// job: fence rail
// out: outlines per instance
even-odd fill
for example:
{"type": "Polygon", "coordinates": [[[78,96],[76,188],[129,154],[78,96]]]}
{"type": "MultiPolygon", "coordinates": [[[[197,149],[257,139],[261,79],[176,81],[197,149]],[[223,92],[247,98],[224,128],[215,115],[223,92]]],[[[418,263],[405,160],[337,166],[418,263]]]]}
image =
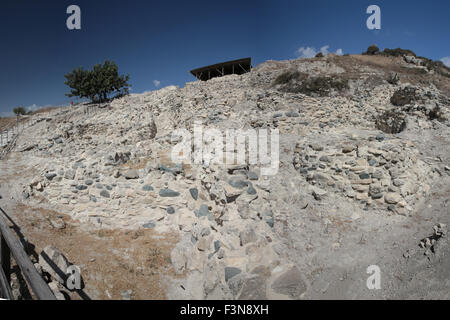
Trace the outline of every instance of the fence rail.
{"type": "Polygon", "coordinates": [[[0,128],[0,147],[3,147],[7,145],[12,139],[26,128],[34,124],[35,123],[35,119],[31,118],[27,118],[17,119],[13,125],[10,125],[4,128],[0,128]]]}
{"type": "Polygon", "coordinates": [[[11,231],[9,226],[0,214],[0,294],[2,298],[10,299],[10,300],[14,299],[12,293],[10,284],[11,280],[11,256],[13,256],[25,279],[35,295],[40,300],[56,300],[55,296],[47,284],[37,271],[24,249],[22,245],[17,238],[11,231]]]}

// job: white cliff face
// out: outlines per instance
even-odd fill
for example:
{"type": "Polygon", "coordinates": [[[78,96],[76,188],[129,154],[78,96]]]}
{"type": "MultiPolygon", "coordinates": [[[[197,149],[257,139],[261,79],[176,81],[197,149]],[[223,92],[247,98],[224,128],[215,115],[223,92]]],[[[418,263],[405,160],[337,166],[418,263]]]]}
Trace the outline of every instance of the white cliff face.
{"type": "Polygon", "coordinates": [[[411,218],[418,202],[427,197],[430,187],[440,175],[418,150],[417,129],[449,137],[448,123],[428,119],[429,105],[439,104],[443,113],[448,116],[448,101],[442,98],[445,94],[433,85],[416,87],[422,100],[401,109],[407,117],[407,129],[396,135],[381,132],[375,128],[375,119],[386,110],[396,109],[389,101],[395,90],[408,84],[391,85],[382,79],[388,73],[376,65],[366,64],[357,58],[329,56],[321,59],[265,62],[250,73],[187,83],[184,88],[168,87],[155,91],[127,96],[113,101],[105,107],[93,107],[92,113],[84,114],[85,105],[44,115],[46,119],[27,129],[19,138],[15,151],[21,154],[21,164],[35,177],[21,186],[25,201],[32,205],[45,199],[44,205],[72,216],[86,229],[109,228],[152,228],[161,233],[177,232],[181,240],[170,255],[174,273],[186,275],[181,289],[179,280],[173,280],[168,290],[168,298],[242,298],[299,298],[313,296],[314,282],[312,271],[328,264],[335,258],[335,250],[345,247],[346,260],[358,250],[344,234],[355,220],[366,230],[411,218]],[[177,142],[171,139],[175,129],[185,129],[192,133],[196,121],[201,123],[204,129],[217,129],[221,132],[231,129],[279,129],[279,163],[276,174],[263,176],[261,163],[245,165],[178,163],[172,161],[171,153],[177,142]],[[331,90],[325,96],[285,90],[283,85],[273,85],[275,78],[289,69],[313,76],[350,77],[349,86],[343,93],[331,90]],[[345,69],[343,62],[351,69],[353,63],[361,64],[359,71],[345,69]]]}

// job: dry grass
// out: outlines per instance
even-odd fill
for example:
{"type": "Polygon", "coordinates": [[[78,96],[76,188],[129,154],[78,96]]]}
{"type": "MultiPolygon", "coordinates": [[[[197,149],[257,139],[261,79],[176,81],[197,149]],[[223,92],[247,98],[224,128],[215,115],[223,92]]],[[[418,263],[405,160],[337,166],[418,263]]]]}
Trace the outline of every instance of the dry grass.
{"type": "Polygon", "coordinates": [[[48,113],[48,112],[56,110],[62,108],[66,108],[64,107],[60,107],[54,106],[56,107],[49,107],[41,108],[37,110],[32,112],[32,114],[37,114],[48,113]]]}
{"type": "Polygon", "coordinates": [[[407,83],[408,82],[415,86],[427,85],[432,83],[446,95],[450,97],[450,78],[437,74],[429,74],[424,69],[411,67],[413,68],[406,67],[401,57],[394,57],[378,55],[374,56],[362,55],[350,55],[348,56],[334,56],[332,61],[346,70],[346,74],[350,79],[359,77],[363,68],[368,66],[383,73],[385,79],[392,71],[399,75],[401,83],[407,83]]]}
{"type": "MultiPolygon", "coordinates": [[[[104,230],[88,232],[80,230],[78,224],[69,217],[54,211],[41,208],[34,208],[19,204],[14,210],[17,214],[15,222],[20,226],[22,232],[35,247],[35,252],[39,253],[46,245],[54,245],[73,263],[80,266],[85,287],[84,291],[91,299],[122,299],[122,292],[131,289],[132,293],[132,299],[165,299],[165,288],[163,279],[165,275],[173,276],[170,261],[170,252],[179,240],[175,234],[159,234],[152,230],[144,229],[135,231],[113,230],[104,230]],[[66,226],[63,230],[54,229],[48,221],[56,218],[64,219],[66,226]]],[[[71,298],[80,299],[79,295],[71,293],[71,298]]]]}

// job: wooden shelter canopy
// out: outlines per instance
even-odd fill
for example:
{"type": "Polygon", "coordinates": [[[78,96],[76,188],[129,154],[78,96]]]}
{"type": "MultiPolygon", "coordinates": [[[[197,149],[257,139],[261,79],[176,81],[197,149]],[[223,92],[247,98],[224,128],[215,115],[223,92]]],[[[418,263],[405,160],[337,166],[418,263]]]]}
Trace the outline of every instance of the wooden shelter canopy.
{"type": "Polygon", "coordinates": [[[206,81],[212,78],[216,77],[220,77],[225,75],[236,74],[240,75],[251,71],[251,58],[244,58],[242,59],[234,60],[220,63],[195,69],[190,71],[192,75],[193,75],[199,80],[206,81]]]}

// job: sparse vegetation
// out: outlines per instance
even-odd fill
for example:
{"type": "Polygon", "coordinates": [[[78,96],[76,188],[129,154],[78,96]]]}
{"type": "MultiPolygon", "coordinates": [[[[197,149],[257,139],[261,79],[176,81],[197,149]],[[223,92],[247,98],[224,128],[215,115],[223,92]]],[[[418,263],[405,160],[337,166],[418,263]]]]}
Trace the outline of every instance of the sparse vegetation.
{"type": "Polygon", "coordinates": [[[408,55],[416,57],[416,54],[412,51],[408,49],[403,49],[399,48],[393,49],[385,48],[381,54],[385,55],[386,56],[390,56],[399,57],[403,56],[408,55]]]}
{"type": "Polygon", "coordinates": [[[117,93],[118,95],[122,95],[128,92],[128,87],[131,86],[127,83],[129,80],[129,75],[119,75],[118,71],[118,67],[113,61],[105,61],[104,65],[99,64],[95,65],[92,70],[85,70],[81,68],[74,69],[71,73],[65,75],[66,80],[65,84],[71,88],[71,92],[65,95],[71,97],[89,98],[92,102],[99,102],[106,101],[112,93],[117,93]]]}
{"type": "Polygon", "coordinates": [[[281,85],[280,91],[295,93],[302,93],[311,96],[328,96],[333,91],[341,92],[349,88],[348,79],[343,78],[338,75],[322,77],[308,77],[308,75],[295,70],[290,70],[283,73],[276,78],[273,84],[276,85],[281,85]]]}
{"type": "Polygon", "coordinates": [[[410,104],[416,100],[417,100],[416,89],[412,87],[407,87],[396,90],[390,100],[393,105],[398,106],[403,106],[407,104],[410,104]]]}
{"type": "Polygon", "coordinates": [[[374,44],[370,46],[369,46],[367,50],[362,54],[365,55],[374,55],[379,53],[379,48],[374,44]]]}
{"type": "Polygon", "coordinates": [[[321,52],[317,53],[315,56],[316,58],[320,58],[324,57],[323,53],[321,52]]]}
{"type": "Polygon", "coordinates": [[[341,92],[349,88],[348,80],[337,76],[331,76],[329,77],[315,77],[309,78],[305,80],[298,86],[296,91],[302,93],[306,94],[310,96],[327,96],[333,91],[341,92]]]}
{"type": "Polygon", "coordinates": [[[285,85],[293,81],[299,81],[304,80],[307,76],[307,75],[296,70],[290,70],[285,72],[284,72],[278,76],[275,80],[273,84],[276,85],[285,85]]]}
{"type": "Polygon", "coordinates": [[[16,116],[22,115],[26,115],[27,113],[25,108],[23,107],[17,107],[13,109],[14,114],[18,115],[16,116]]]}
{"type": "Polygon", "coordinates": [[[406,121],[405,116],[401,113],[397,111],[386,111],[377,118],[375,124],[377,129],[389,134],[394,134],[402,132],[406,127],[406,121]]]}
{"type": "Polygon", "coordinates": [[[436,105],[434,108],[429,111],[428,116],[429,120],[435,120],[435,119],[441,122],[443,122],[447,119],[444,116],[442,111],[439,105],[436,105]]]}

